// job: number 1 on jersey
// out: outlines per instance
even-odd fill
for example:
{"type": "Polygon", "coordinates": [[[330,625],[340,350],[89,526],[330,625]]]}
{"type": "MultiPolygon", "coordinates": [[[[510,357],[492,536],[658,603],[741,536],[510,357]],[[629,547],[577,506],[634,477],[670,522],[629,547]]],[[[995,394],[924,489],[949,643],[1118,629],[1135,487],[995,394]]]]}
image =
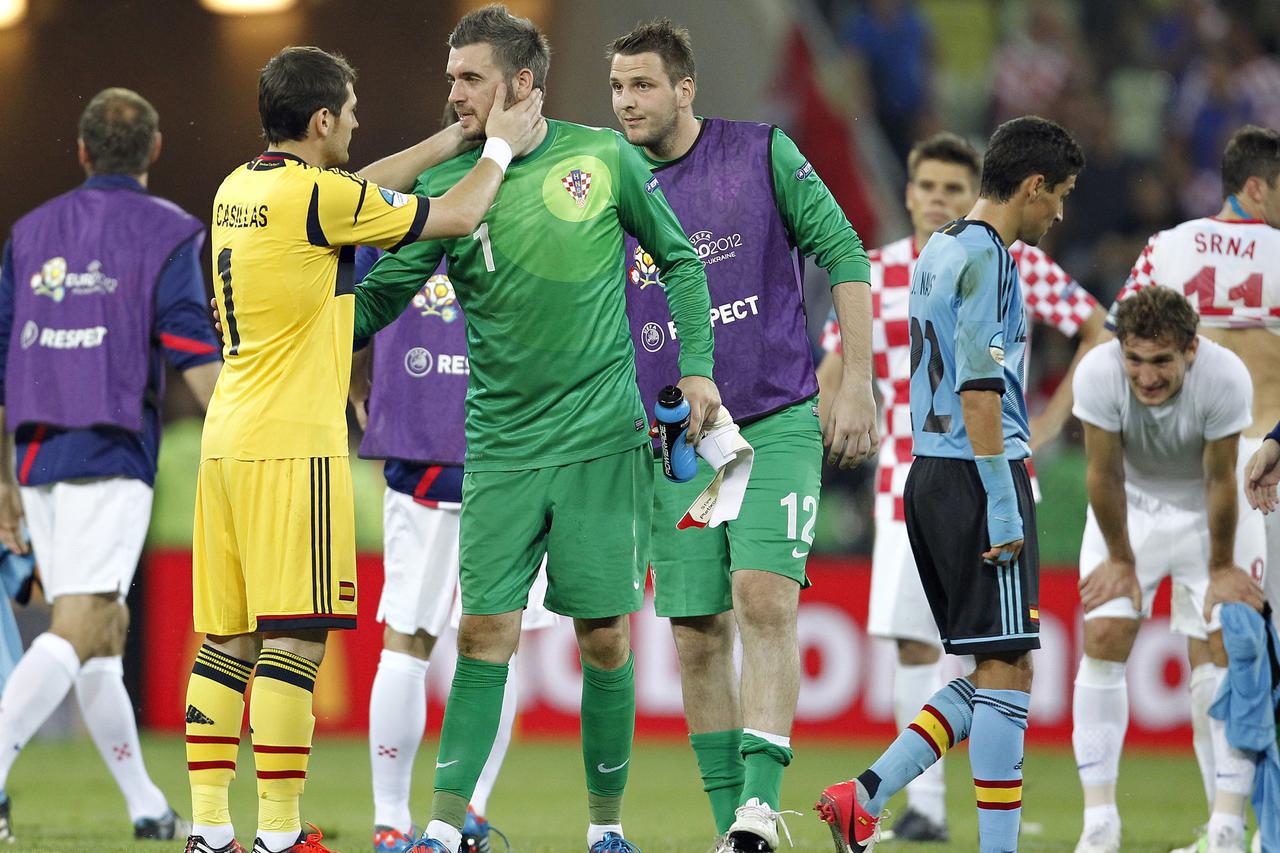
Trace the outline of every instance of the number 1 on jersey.
{"type": "Polygon", "coordinates": [[[489,227],[487,222],[482,222],[480,226],[472,236],[472,240],[478,240],[481,244],[486,270],[491,273],[496,271],[489,234],[489,227]]]}

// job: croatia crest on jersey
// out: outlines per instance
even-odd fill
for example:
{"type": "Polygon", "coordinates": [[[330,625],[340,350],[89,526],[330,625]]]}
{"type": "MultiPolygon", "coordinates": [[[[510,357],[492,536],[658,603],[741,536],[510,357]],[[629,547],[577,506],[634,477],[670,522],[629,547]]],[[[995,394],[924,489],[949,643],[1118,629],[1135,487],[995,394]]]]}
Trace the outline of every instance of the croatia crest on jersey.
{"type": "Polygon", "coordinates": [[[641,290],[653,285],[663,286],[660,276],[660,271],[651,255],[637,244],[633,252],[633,261],[629,274],[629,280],[641,290]]]}
{"type": "Polygon", "coordinates": [[[435,275],[430,277],[412,301],[413,306],[420,311],[422,316],[437,316],[447,323],[452,323],[458,316],[455,290],[447,275],[435,275]]]}
{"type": "Polygon", "coordinates": [[[571,195],[577,207],[582,210],[586,205],[587,197],[591,187],[592,174],[575,167],[561,179],[562,184],[567,192],[571,195]]]}

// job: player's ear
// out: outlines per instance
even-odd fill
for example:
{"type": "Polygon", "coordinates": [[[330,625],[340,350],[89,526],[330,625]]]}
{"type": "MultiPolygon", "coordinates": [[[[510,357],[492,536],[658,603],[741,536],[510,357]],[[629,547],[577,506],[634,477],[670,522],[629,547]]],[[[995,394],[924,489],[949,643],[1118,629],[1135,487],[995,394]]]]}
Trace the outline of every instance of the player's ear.
{"type": "Polygon", "coordinates": [[[524,68],[517,73],[509,85],[508,101],[507,107],[530,96],[533,90],[533,75],[530,69],[524,68]]]}
{"type": "Polygon", "coordinates": [[[1033,200],[1037,198],[1041,192],[1047,190],[1044,175],[1036,173],[1025,178],[1022,184],[1022,188],[1028,199],[1033,200]]]}
{"type": "Polygon", "coordinates": [[[162,134],[157,130],[154,135],[152,147],[149,158],[149,163],[154,163],[159,159],[162,147],[162,134]]]}
{"type": "Polygon", "coordinates": [[[92,171],[92,162],[83,139],[77,139],[77,150],[78,162],[87,173],[92,171]]]}
{"type": "Polygon", "coordinates": [[[317,138],[322,139],[326,138],[333,128],[334,121],[334,117],[330,111],[324,107],[320,107],[312,116],[310,123],[310,130],[317,138]]]}
{"type": "Polygon", "coordinates": [[[690,77],[686,77],[677,84],[678,106],[682,108],[691,106],[696,96],[696,81],[690,77]]]}

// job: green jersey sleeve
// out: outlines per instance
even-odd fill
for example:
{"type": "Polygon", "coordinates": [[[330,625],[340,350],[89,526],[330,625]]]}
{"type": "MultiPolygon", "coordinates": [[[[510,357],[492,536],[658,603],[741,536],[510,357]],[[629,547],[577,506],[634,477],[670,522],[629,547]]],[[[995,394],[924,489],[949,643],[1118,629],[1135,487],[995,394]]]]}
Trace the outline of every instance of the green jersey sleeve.
{"type": "Polygon", "coordinates": [[[393,253],[387,253],[378,260],[364,279],[355,288],[355,338],[369,337],[398,318],[421,287],[424,280],[436,270],[445,253],[445,247],[441,241],[434,240],[410,244],[393,253]]]}
{"type": "Polygon", "coordinates": [[[675,323],[680,347],[679,364],[682,375],[713,376],[713,338],[710,321],[711,302],[704,268],[661,190],[657,178],[640,155],[619,134],[618,139],[621,178],[618,190],[619,217],[624,229],[638,239],[656,260],[663,273],[664,289],[670,312],[675,323]]]}
{"type": "Polygon", "coordinates": [[[825,184],[794,143],[781,129],[774,128],[771,150],[771,164],[778,209],[792,237],[802,254],[813,257],[828,272],[831,286],[848,281],[869,282],[870,268],[867,254],[861,240],[825,184]]]}

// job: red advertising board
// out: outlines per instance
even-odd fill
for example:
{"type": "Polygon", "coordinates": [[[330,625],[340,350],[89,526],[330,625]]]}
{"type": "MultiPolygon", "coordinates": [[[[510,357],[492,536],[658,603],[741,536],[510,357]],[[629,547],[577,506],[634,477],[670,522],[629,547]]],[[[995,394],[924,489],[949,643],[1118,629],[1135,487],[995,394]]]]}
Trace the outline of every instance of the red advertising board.
{"type": "MultiPolygon", "coordinates": [[[[882,740],[892,736],[892,645],[866,636],[865,628],[870,574],[867,562],[812,559],[808,567],[814,586],[802,595],[799,632],[804,668],[795,735],[882,740]]],[[[148,556],[140,578],[146,584],[144,718],[149,726],[179,731],[183,725],[185,687],[198,640],[192,632],[189,552],[157,551],[148,556]]],[[[1128,743],[1187,749],[1191,743],[1184,639],[1168,631],[1168,589],[1156,598],[1156,616],[1142,627],[1129,665],[1130,716],[1128,743]]],[[[317,729],[329,733],[361,734],[367,731],[368,698],[380,651],[382,631],[373,620],[381,585],[381,557],[375,554],[359,558],[359,630],[334,633],[316,686],[317,729]]],[[[1081,645],[1075,572],[1043,572],[1040,607],[1043,649],[1036,653],[1036,673],[1029,739],[1035,742],[1069,743],[1072,687],[1081,645]]],[[[519,729],[524,734],[577,736],[581,678],[572,627],[568,622],[524,637],[516,666],[521,698],[519,729]]],[[[677,658],[666,621],[654,616],[651,605],[633,618],[639,735],[684,735],[677,658]]],[[[429,726],[438,728],[453,668],[454,646],[450,635],[438,644],[429,675],[429,726]]],[[[961,660],[949,663],[959,673],[961,660]]]]}

